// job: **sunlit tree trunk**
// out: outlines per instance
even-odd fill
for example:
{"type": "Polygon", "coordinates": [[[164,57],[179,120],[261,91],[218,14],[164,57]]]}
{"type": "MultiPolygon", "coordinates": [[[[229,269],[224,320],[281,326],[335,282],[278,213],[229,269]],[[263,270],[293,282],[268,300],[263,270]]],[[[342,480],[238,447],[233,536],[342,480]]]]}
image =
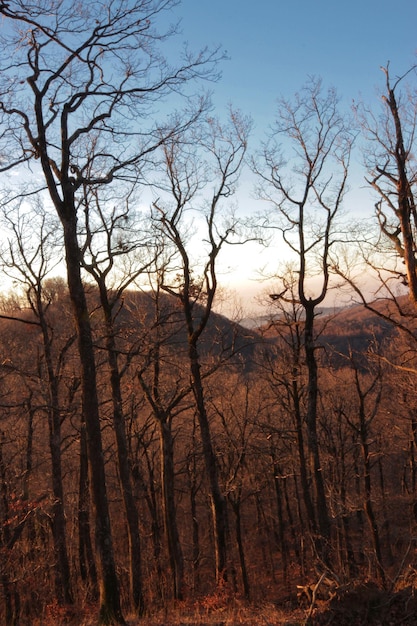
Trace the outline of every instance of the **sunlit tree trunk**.
{"type": "Polygon", "coordinates": [[[317,530],[316,517],[310,489],[308,468],[305,451],[303,422],[301,410],[298,384],[297,379],[297,368],[293,369],[292,394],[294,405],[294,415],[297,437],[297,443],[300,472],[300,478],[304,504],[306,510],[309,527],[311,532],[315,533],[317,530]]]}
{"type": "Polygon", "coordinates": [[[360,410],[360,436],[362,455],[364,470],[364,510],[370,529],[375,556],[376,558],[378,574],[383,584],[385,584],[385,574],[382,562],[382,555],[380,535],[372,500],[373,489],[372,491],[370,452],[369,449],[368,436],[365,416],[361,405],[360,410]]]}
{"type": "Polygon", "coordinates": [[[44,354],[48,379],[49,393],[48,425],[49,429],[49,443],[51,455],[52,473],[52,489],[54,500],[51,526],[56,557],[55,570],[55,581],[57,601],[63,604],[73,604],[73,597],[71,586],[71,580],[67,546],[66,521],[64,505],[64,494],[62,472],[61,447],[62,443],[61,428],[61,412],[59,404],[59,379],[54,370],[50,337],[43,304],[41,290],[36,293],[37,304],[36,311],[38,316],[43,338],[44,354]]]}
{"type": "Polygon", "coordinates": [[[197,496],[199,489],[199,483],[197,475],[197,464],[196,457],[197,453],[196,428],[195,420],[194,420],[192,432],[192,446],[187,458],[187,471],[189,494],[192,531],[192,561],[193,583],[193,589],[195,593],[199,589],[200,581],[200,527],[197,515],[197,496]]]}
{"type": "Polygon", "coordinates": [[[177,515],[175,503],[175,482],[174,461],[173,438],[170,423],[160,415],[159,421],[161,457],[162,501],[165,527],[168,543],[168,548],[170,564],[173,578],[174,596],[177,599],[183,599],[184,589],[184,563],[182,550],[179,536],[177,520],[177,515]]]}
{"type": "Polygon", "coordinates": [[[116,437],[119,477],[126,515],[129,549],[129,575],[131,596],[134,608],[138,615],[143,615],[145,609],[142,582],[141,545],[139,531],[139,520],[137,507],[134,496],[125,421],[122,399],[121,376],[118,363],[118,355],[115,337],[115,331],[111,307],[105,285],[99,283],[101,303],[105,321],[105,342],[110,372],[110,381],[113,410],[113,424],[116,437]]]}
{"type": "Polygon", "coordinates": [[[86,431],[84,419],[80,426],[79,474],[78,495],[78,559],[81,579],[86,586],[87,590],[87,597],[89,601],[97,601],[99,592],[95,557],[91,541],[90,508],[90,489],[88,475],[88,462],[87,439],[86,431]]]}
{"type": "Polygon", "coordinates": [[[67,209],[63,206],[60,211],[60,216],[63,226],[69,294],[71,299],[77,332],[80,361],[83,410],[86,428],[90,481],[94,509],[95,527],[95,541],[98,554],[100,601],[100,622],[105,623],[124,623],[120,606],[119,584],[115,564],[107,494],[105,468],[97,392],[96,368],[89,312],[80,270],[80,254],[77,237],[76,216],[73,206],[67,209]]]}
{"type": "Polygon", "coordinates": [[[226,500],[220,489],[216,456],[213,447],[208,417],[204,399],[203,382],[201,378],[201,374],[198,351],[196,346],[192,340],[189,344],[189,353],[191,377],[191,382],[196,404],[197,415],[200,431],[206,470],[208,475],[213,519],[213,526],[216,564],[216,578],[218,583],[227,576],[227,519],[226,500]]]}
{"type": "Polygon", "coordinates": [[[382,546],[379,529],[373,503],[374,492],[372,483],[371,472],[371,455],[369,439],[369,432],[371,423],[377,414],[381,399],[382,391],[382,377],[380,367],[365,386],[365,382],[361,380],[359,369],[351,355],[351,364],[353,369],[355,389],[358,401],[357,416],[357,424],[352,419],[347,418],[349,423],[355,430],[358,436],[359,440],[363,466],[363,486],[364,512],[369,526],[376,563],[377,574],[384,586],[387,582],[383,565],[382,552],[382,546]],[[373,403],[368,407],[370,401],[373,403]]]}
{"type": "Polygon", "coordinates": [[[316,507],[318,526],[320,534],[324,541],[328,541],[330,537],[330,523],[325,492],[323,474],[323,469],[321,464],[317,431],[317,409],[318,387],[318,370],[316,356],[315,352],[317,348],[314,336],[314,327],[315,305],[313,302],[310,306],[305,306],[305,329],[304,333],[305,339],[305,350],[306,362],[308,373],[308,393],[306,419],[308,447],[311,473],[315,488],[316,507]]]}
{"type": "Polygon", "coordinates": [[[235,530],[237,547],[244,594],[245,599],[250,600],[250,586],[247,566],[243,541],[242,522],[241,510],[242,488],[240,485],[237,489],[237,493],[229,498],[235,518],[235,530]]]}
{"type": "Polygon", "coordinates": [[[288,552],[287,543],[285,535],[283,509],[283,500],[281,488],[281,484],[282,480],[281,475],[281,470],[276,456],[275,451],[271,446],[271,457],[273,469],[274,483],[274,487],[276,500],[278,527],[279,549],[280,547],[281,552],[284,580],[287,580],[288,568],[288,552]]]}

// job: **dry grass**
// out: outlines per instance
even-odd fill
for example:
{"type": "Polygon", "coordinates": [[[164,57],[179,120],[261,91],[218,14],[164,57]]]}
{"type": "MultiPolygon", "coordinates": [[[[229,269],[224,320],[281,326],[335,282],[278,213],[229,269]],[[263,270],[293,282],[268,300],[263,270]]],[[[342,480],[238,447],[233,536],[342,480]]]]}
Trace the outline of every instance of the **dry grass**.
{"type": "Polygon", "coordinates": [[[129,626],[165,626],[235,626],[239,625],[254,626],[302,626],[305,622],[305,612],[301,610],[291,611],[291,615],[271,604],[266,604],[261,606],[224,608],[220,608],[206,611],[191,607],[183,610],[178,609],[172,612],[167,611],[139,621],[129,621],[129,626]]]}
{"type": "MultiPolygon", "coordinates": [[[[416,579],[411,580],[409,574],[404,580],[398,581],[395,590],[388,591],[371,582],[354,581],[339,587],[326,597],[319,598],[309,607],[302,608],[293,601],[283,601],[280,605],[270,601],[249,603],[224,591],[219,591],[201,598],[184,602],[168,603],[165,607],[153,610],[152,614],[139,619],[131,615],[126,618],[128,626],[304,626],[321,626],[325,625],[350,626],[417,626],[417,570],[412,569],[416,579]]],[[[19,626],[97,626],[97,607],[74,608],[68,609],[54,605],[49,605],[41,618],[26,623],[22,620],[19,626]]]]}
{"type": "MultiPolygon", "coordinates": [[[[150,615],[138,619],[133,616],[126,616],[127,626],[235,626],[239,625],[254,626],[304,626],[306,612],[298,608],[287,609],[278,607],[272,603],[252,604],[234,601],[228,605],[214,602],[214,598],[208,597],[199,602],[187,603],[179,603],[157,610],[150,615]]],[[[97,608],[92,606],[81,611],[54,606],[49,607],[43,617],[31,622],[31,626],[97,626],[97,608]]]]}

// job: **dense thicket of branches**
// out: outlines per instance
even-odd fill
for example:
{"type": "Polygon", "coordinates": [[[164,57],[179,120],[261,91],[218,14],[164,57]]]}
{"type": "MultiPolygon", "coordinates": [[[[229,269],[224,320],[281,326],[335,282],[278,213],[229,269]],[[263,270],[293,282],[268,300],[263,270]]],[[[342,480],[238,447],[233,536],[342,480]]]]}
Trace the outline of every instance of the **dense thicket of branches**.
{"type": "Polygon", "coordinates": [[[91,609],[101,623],[124,624],[126,614],[141,616],[172,601],[221,594],[277,602],[306,582],[368,580],[394,587],[414,566],[412,545],[417,517],[416,322],[416,193],[415,140],[417,99],[411,90],[404,99],[401,82],[415,75],[415,68],[393,82],[388,67],[381,116],[357,107],[369,184],[376,193],[377,238],[340,225],[339,216],[347,186],[354,131],[340,113],[337,95],[314,79],[292,100],[281,100],[276,125],[253,168],[272,209],[262,223],[265,232],[279,233],[296,258],[296,265],[276,275],[270,322],[252,331],[215,313],[218,290],[218,262],[224,247],[251,238],[228,203],[235,192],[247,154],[250,120],[231,108],[224,122],[213,116],[207,96],[193,96],[200,79],[216,77],[219,52],[205,50],[167,62],[162,53],[166,38],[175,34],[175,26],[165,26],[175,0],[95,1],[83,5],[45,0],[34,5],[18,0],[0,4],[5,27],[0,43],[0,164],[2,192],[0,270],[11,286],[0,301],[0,621],[6,625],[62,623],[72,614],[80,622],[91,609]],[[362,306],[333,317],[320,314],[336,273],[362,301],[362,306]],[[384,299],[368,303],[347,260],[346,245],[364,256],[369,272],[377,275],[384,299]],[[9,171],[18,171],[25,183],[11,184],[9,171]]]}
{"type": "MultiPolygon", "coordinates": [[[[23,300],[7,302],[7,315],[26,321],[2,320],[1,479],[3,621],[13,623],[17,614],[22,623],[30,623],[41,614],[45,621],[62,606],[74,601],[79,608],[93,605],[97,596],[95,548],[90,543],[91,513],[83,470],[83,428],[79,368],[68,294],[62,281],[47,281],[41,303],[50,342],[47,352],[38,309],[30,310],[23,300]],[[61,509],[66,513],[63,528],[68,565],[61,563],[53,532],[61,509]],[[49,362],[54,373],[57,405],[51,406],[49,362]],[[57,491],[57,453],[61,470],[61,491],[57,491]],[[59,451],[54,454],[53,441],[60,434],[59,451]],[[59,431],[52,410],[59,412],[59,431]]],[[[202,341],[200,363],[220,487],[227,503],[228,591],[256,601],[268,597],[278,600],[304,581],[317,578],[324,564],[318,559],[302,492],[300,455],[305,452],[308,371],[299,352],[300,310],[270,326],[266,338],[232,325],[223,318],[214,316],[202,341]]],[[[180,581],[182,597],[196,597],[216,589],[216,555],[210,511],[211,491],[198,431],[195,400],[190,386],[186,327],[176,301],[157,292],[144,294],[128,291],[120,303],[114,329],[115,345],[121,364],[121,395],[133,496],[137,509],[141,549],[142,601],[148,612],[177,596],[180,581]]],[[[413,374],[389,370],[375,357],[377,352],[392,360],[408,346],[397,337],[396,346],[377,346],[372,321],[362,316],[369,331],[363,331],[360,355],[347,349],[346,334],[334,323],[323,341],[339,345],[335,355],[328,345],[319,358],[320,392],[317,429],[332,530],[327,540],[332,562],[325,571],[339,583],[370,577],[383,584],[400,574],[401,560],[409,553],[416,487],[413,392],[413,374]]],[[[98,291],[92,286],[89,293],[96,357],[106,479],[123,611],[129,613],[136,604],[129,578],[130,567],[128,522],[124,505],[106,347],[106,329],[101,323],[98,291]]]]}

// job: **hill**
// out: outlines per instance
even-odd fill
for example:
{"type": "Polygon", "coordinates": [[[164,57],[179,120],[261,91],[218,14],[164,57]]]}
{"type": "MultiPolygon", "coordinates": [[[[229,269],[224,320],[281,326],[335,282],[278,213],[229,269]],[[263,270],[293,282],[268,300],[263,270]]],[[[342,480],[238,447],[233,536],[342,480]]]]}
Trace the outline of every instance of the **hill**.
{"type": "MultiPolygon", "coordinates": [[[[417,313],[406,295],[394,300],[388,299],[379,299],[367,304],[357,304],[344,308],[317,308],[315,326],[317,344],[325,349],[326,355],[333,367],[340,367],[345,361],[344,357],[352,353],[357,354],[365,354],[371,345],[378,346],[382,344],[388,344],[396,339],[403,328],[409,335],[414,334],[417,340],[417,313]]],[[[258,319],[261,323],[258,329],[267,342],[277,343],[279,336],[283,337],[288,333],[291,325],[301,323],[303,319],[303,311],[299,309],[296,320],[282,313],[268,319],[264,317],[258,319]]]]}
{"type": "MultiPolygon", "coordinates": [[[[157,303],[153,292],[129,291],[124,294],[117,320],[120,327],[128,327],[135,329],[139,336],[152,334],[160,323],[160,337],[166,344],[176,348],[180,352],[186,349],[187,341],[187,330],[181,306],[176,298],[168,294],[159,294],[157,303]]],[[[233,359],[237,358],[242,359],[249,365],[253,357],[256,346],[262,339],[258,331],[254,329],[247,329],[239,323],[212,311],[200,340],[200,353],[203,358],[233,359]]],[[[197,327],[204,313],[204,307],[196,302],[193,306],[193,316],[197,327]]]]}
{"type": "Polygon", "coordinates": [[[366,306],[362,304],[355,305],[322,318],[318,318],[317,322],[320,329],[320,343],[337,354],[346,355],[350,352],[359,354],[365,353],[371,344],[378,346],[382,344],[387,344],[397,338],[402,328],[413,334],[417,328],[417,313],[407,297],[403,296],[394,301],[390,299],[379,299],[366,306]]]}

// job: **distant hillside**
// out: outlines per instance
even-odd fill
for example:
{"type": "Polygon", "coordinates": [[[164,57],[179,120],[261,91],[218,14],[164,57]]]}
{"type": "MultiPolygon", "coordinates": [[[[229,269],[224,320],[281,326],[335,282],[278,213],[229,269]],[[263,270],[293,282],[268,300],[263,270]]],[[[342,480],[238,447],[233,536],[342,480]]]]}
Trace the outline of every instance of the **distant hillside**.
{"type": "MultiPolygon", "coordinates": [[[[364,354],[372,342],[389,342],[398,336],[398,323],[404,324],[408,329],[414,331],[417,340],[417,312],[405,295],[394,302],[388,299],[376,300],[370,306],[381,315],[359,304],[344,308],[317,307],[315,324],[317,343],[325,349],[326,357],[336,368],[346,362],[344,358],[349,352],[364,354]]],[[[202,359],[218,359],[238,362],[249,372],[259,357],[258,349],[276,343],[278,336],[277,327],[281,334],[286,332],[286,325],[280,315],[273,317],[262,316],[237,323],[220,314],[212,312],[200,340],[200,352],[202,359]]],[[[125,291],[121,300],[115,307],[117,327],[124,342],[151,343],[156,337],[155,323],[155,298],[151,292],[125,291]]],[[[162,341],[186,358],[187,344],[186,328],[180,304],[175,297],[165,293],[159,295],[158,308],[162,331],[162,341]]],[[[23,334],[26,338],[28,331],[32,336],[41,333],[29,308],[20,308],[11,313],[12,317],[1,319],[2,332],[23,334]],[[13,320],[13,313],[18,318],[27,320],[31,326],[17,324],[13,320]]],[[[58,329],[69,321],[71,316],[67,293],[63,292],[51,305],[48,311],[58,329]]],[[[94,287],[89,287],[90,308],[95,311],[92,318],[98,338],[101,333],[102,317],[98,303],[98,294],[94,287]]],[[[203,313],[203,307],[196,303],[193,308],[196,322],[203,313]]]]}
{"type": "MultiPolygon", "coordinates": [[[[274,320],[279,320],[281,316],[279,313],[274,316],[268,315],[269,314],[264,315],[250,316],[244,318],[239,322],[243,327],[251,329],[256,329],[263,328],[269,324],[274,320]]],[[[318,315],[324,316],[328,316],[333,315],[341,311],[346,310],[346,307],[318,307],[316,311],[318,315]]]]}
{"type": "MultiPolygon", "coordinates": [[[[400,331],[397,325],[401,324],[410,330],[414,329],[417,342],[417,313],[407,296],[402,296],[395,301],[388,299],[381,299],[370,303],[371,310],[362,304],[357,304],[349,307],[337,309],[317,307],[315,328],[318,345],[325,348],[327,357],[333,366],[338,367],[345,362],[344,356],[350,353],[364,354],[372,343],[380,344],[395,339],[400,331]]],[[[269,341],[274,342],[277,338],[277,330],[279,326],[279,333],[285,333],[285,322],[282,315],[278,315],[274,318],[262,317],[260,326],[263,336],[269,341]]],[[[304,317],[300,313],[300,320],[304,317]]]]}
{"type": "Polygon", "coordinates": [[[417,313],[405,295],[395,302],[389,299],[383,299],[375,301],[370,305],[375,312],[360,304],[344,309],[317,322],[323,326],[320,338],[320,343],[341,354],[347,354],[350,350],[357,353],[362,353],[367,350],[371,342],[379,343],[392,340],[398,335],[398,324],[402,324],[411,330],[416,327],[417,313]]]}
{"type": "MultiPolygon", "coordinates": [[[[213,358],[238,359],[245,362],[246,367],[250,367],[253,360],[255,348],[262,340],[261,335],[255,330],[248,329],[220,314],[212,312],[207,325],[200,338],[200,353],[203,358],[213,358]]],[[[152,333],[155,327],[155,300],[152,292],[129,291],[124,293],[122,306],[118,315],[117,322],[119,326],[124,327],[137,328],[138,334],[147,334],[152,333]]],[[[179,301],[174,297],[168,294],[159,294],[158,309],[158,314],[163,326],[163,333],[166,343],[174,347],[180,352],[185,351],[187,343],[187,332],[182,310],[179,301]]],[[[203,307],[195,302],[194,307],[194,317],[197,325],[203,313],[203,307]]]]}
{"type": "MultiPolygon", "coordinates": [[[[187,357],[187,332],[182,310],[179,301],[174,297],[166,293],[159,294],[157,306],[152,292],[132,291],[124,291],[120,300],[114,305],[115,327],[119,342],[123,345],[123,349],[129,350],[133,345],[137,345],[140,352],[145,353],[148,346],[157,341],[172,348],[178,356],[187,357]]],[[[199,340],[199,349],[202,360],[216,359],[243,364],[246,370],[251,369],[256,348],[262,340],[262,336],[255,330],[250,330],[222,315],[212,312],[206,327],[199,340]]],[[[33,312],[29,307],[19,306],[14,309],[9,308],[0,315],[0,326],[3,336],[10,335],[16,341],[26,342],[29,332],[32,345],[41,335],[41,329],[33,312]]],[[[71,326],[72,313],[68,294],[66,288],[47,305],[49,323],[57,335],[75,331],[71,326]]],[[[99,295],[95,286],[88,285],[89,306],[92,313],[91,318],[97,346],[102,346],[103,318],[99,303],[99,295]]],[[[203,307],[195,302],[194,309],[196,327],[203,313],[203,307]]]]}

